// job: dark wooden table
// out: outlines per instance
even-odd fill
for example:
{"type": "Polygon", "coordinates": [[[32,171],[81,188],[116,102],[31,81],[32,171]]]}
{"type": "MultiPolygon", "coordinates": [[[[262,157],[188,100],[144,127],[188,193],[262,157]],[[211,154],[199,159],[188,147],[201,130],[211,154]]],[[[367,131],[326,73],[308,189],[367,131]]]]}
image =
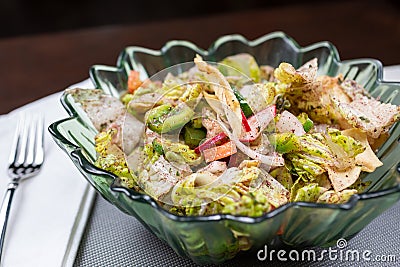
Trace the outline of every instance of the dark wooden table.
{"type": "Polygon", "coordinates": [[[71,84],[87,78],[90,66],[96,64],[114,65],[119,53],[125,46],[135,45],[158,49],[166,42],[173,39],[183,39],[191,41],[206,49],[218,37],[226,34],[239,33],[251,40],[273,31],[283,31],[295,39],[300,45],[304,46],[323,40],[331,41],[338,49],[342,59],[367,57],[381,60],[384,65],[400,64],[400,11],[386,1],[365,1],[341,2],[302,4],[283,6],[226,14],[178,19],[141,24],[101,27],[60,33],[18,37],[7,39],[0,39],[0,114],[6,113],[17,107],[63,89],[71,84]]]}

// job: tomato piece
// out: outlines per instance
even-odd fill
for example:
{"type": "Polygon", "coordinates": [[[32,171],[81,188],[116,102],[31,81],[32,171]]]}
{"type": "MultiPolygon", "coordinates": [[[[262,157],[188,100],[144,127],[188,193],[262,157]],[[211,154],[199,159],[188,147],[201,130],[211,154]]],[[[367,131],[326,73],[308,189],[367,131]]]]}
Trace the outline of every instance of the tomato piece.
{"type": "Polygon", "coordinates": [[[241,110],[242,118],[242,124],[244,128],[245,132],[250,132],[251,130],[251,128],[247,119],[243,111],[244,110],[241,110]]]}
{"type": "Polygon", "coordinates": [[[129,74],[128,79],[127,88],[129,93],[134,93],[134,91],[138,89],[142,84],[142,82],[140,79],[140,74],[138,71],[132,70],[131,70],[129,74]]]}
{"type": "Polygon", "coordinates": [[[225,158],[236,153],[237,152],[236,145],[231,141],[229,141],[219,146],[214,147],[204,150],[203,153],[204,158],[207,163],[210,162],[224,158],[225,158]]]}

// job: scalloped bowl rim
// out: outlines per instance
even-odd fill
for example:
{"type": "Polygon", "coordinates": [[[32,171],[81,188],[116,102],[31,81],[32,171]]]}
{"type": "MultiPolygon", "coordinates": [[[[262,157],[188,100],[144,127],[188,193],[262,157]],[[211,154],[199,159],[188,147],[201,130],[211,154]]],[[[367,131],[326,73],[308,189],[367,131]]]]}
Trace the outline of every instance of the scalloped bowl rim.
{"type": "MultiPolygon", "coordinates": [[[[356,206],[359,200],[376,198],[385,195],[389,195],[400,191],[400,183],[393,187],[381,190],[353,195],[348,202],[340,204],[329,204],[309,202],[290,202],[260,216],[256,217],[243,216],[227,214],[218,214],[198,216],[182,216],[171,213],[158,204],[155,200],[148,195],[140,192],[117,185],[118,176],[97,167],[87,160],[83,153],[81,148],[73,144],[62,135],[58,130],[58,126],[66,121],[80,118],[74,110],[65,100],[67,93],[64,92],[61,98],[61,102],[68,113],[70,117],[52,123],[48,128],[51,134],[61,142],[66,145],[72,148],[71,154],[72,158],[76,159],[82,169],[91,174],[113,179],[110,189],[115,192],[124,194],[129,197],[132,201],[139,201],[148,204],[172,220],[177,221],[190,221],[190,222],[230,220],[246,223],[258,223],[278,215],[291,208],[300,207],[349,210],[356,206]]],[[[166,43],[160,50],[156,50],[137,46],[128,46],[119,55],[116,66],[94,65],[90,68],[90,77],[93,83],[98,87],[98,82],[94,74],[94,69],[101,69],[110,71],[122,69],[122,59],[124,54],[133,51],[138,51],[157,56],[161,56],[172,47],[177,46],[184,46],[189,47],[203,56],[209,55],[222,44],[229,40],[240,41],[249,45],[253,46],[274,38],[280,38],[288,40],[293,48],[298,52],[303,52],[311,50],[321,46],[328,47],[333,54],[333,60],[337,63],[347,62],[356,60],[369,62],[377,66],[376,70],[377,72],[376,84],[400,84],[395,82],[386,82],[382,80],[383,74],[383,66],[379,60],[367,58],[341,61],[336,47],[328,41],[319,42],[303,47],[302,47],[292,38],[282,32],[272,32],[251,41],[247,40],[244,36],[238,34],[226,35],[222,36],[213,43],[207,51],[203,49],[191,42],[182,40],[173,40],[166,43]]],[[[400,172],[400,166],[397,166],[397,171],[400,172]]]]}

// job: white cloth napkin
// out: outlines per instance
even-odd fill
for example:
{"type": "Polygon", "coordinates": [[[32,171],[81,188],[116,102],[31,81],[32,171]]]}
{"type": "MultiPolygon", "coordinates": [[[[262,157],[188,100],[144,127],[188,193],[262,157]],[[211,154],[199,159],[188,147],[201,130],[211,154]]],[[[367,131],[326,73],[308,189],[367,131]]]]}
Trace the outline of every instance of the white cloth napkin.
{"type": "MultiPolygon", "coordinates": [[[[17,267],[22,266],[72,266],[88,218],[95,194],[93,190],[68,157],[56,144],[47,130],[49,124],[58,120],[68,117],[60,102],[61,93],[56,93],[22,107],[8,114],[0,116],[0,199],[2,201],[8,181],[7,168],[8,158],[18,118],[18,113],[22,111],[36,113],[43,113],[45,117],[45,161],[41,171],[36,177],[30,178],[21,182],[15,193],[8,223],[3,253],[3,266],[17,267]]],[[[92,84],[88,79],[71,87],[93,88],[92,84]]]]}
{"type": "Polygon", "coordinates": [[[384,81],[400,82],[400,65],[392,65],[394,66],[390,66],[384,67],[383,78],[384,81]]]}
{"type": "MultiPolygon", "coordinates": [[[[36,177],[23,181],[17,190],[15,195],[8,226],[3,254],[3,266],[17,267],[22,266],[72,266],[89,215],[94,193],[72,162],[62,150],[58,148],[46,130],[45,142],[46,148],[46,159],[41,173],[36,177]]],[[[67,113],[63,109],[59,101],[61,93],[56,93],[18,109],[6,115],[0,116],[0,167],[0,194],[4,194],[7,183],[7,169],[8,155],[19,111],[44,112],[47,126],[54,121],[67,117],[67,113]]],[[[384,67],[384,81],[400,81],[400,65],[384,67]]],[[[94,88],[88,79],[71,87],[94,88]]]]}

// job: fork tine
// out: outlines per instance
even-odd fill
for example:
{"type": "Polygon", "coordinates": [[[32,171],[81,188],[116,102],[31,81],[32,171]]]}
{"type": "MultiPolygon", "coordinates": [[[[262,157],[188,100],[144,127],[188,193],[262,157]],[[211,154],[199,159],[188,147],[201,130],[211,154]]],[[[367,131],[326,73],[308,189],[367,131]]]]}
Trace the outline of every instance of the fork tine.
{"type": "Polygon", "coordinates": [[[42,115],[38,117],[36,127],[36,133],[35,152],[35,158],[33,164],[36,166],[40,165],[43,163],[44,159],[44,120],[43,115],[42,115]]]}
{"type": "Polygon", "coordinates": [[[25,160],[26,155],[27,145],[29,130],[29,124],[30,124],[25,113],[21,117],[21,128],[20,128],[18,144],[16,152],[17,153],[17,157],[15,163],[16,166],[19,166],[23,164],[25,160]]]}
{"type": "Polygon", "coordinates": [[[26,126],[27,128],[28,133],[27,138],[27,144],[26,155],[24,163],[24,166],[32,165],[34,160],[35,154],[35,149],[36,137],[37,139],[36,133],[38,125],[38,118],[35,116],[29,118],[29,121],[26,126]]]}
{"type": "Polygon", "coordinates": [[[15,141],[12,148],[10,156],[10,164],[14,164],[15,166],[19,166],[23,164],[25,160],[27,141],[28,132],[28,128],[26,120],[26,115],[21,113],[20,117],[15,135],[14,140],[15,138],[15,141]]]}
{"type": "Polygon", "coordinates": [[[14,135],[12,145],[10,152],[9,159],[9,163],[10,165],[14,163],[16,160],[18,153],[17,154],[18,150],[19,142],[21,134],[23,122],[22,121],[23,119],[22,114],[20,114],[16,129],[14,135]]]}

